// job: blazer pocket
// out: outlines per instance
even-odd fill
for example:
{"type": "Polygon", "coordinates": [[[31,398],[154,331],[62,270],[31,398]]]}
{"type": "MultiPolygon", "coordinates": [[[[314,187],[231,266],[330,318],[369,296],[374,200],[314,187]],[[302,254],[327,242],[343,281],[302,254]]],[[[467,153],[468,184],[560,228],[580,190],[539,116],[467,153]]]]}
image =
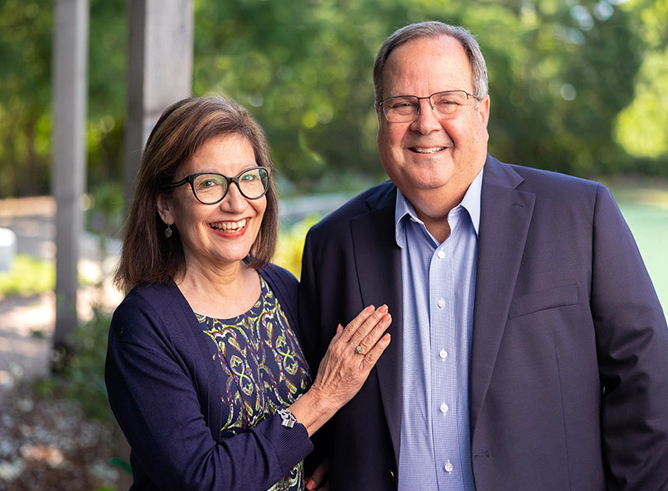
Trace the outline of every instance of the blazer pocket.
{"type": "Polygon", "coordinates": [[[514,299],[511,304],[508,317],[512,318],[548,309],[578,304],[578,284],[571,285],[542,290],[521,296],[514,299]]]}

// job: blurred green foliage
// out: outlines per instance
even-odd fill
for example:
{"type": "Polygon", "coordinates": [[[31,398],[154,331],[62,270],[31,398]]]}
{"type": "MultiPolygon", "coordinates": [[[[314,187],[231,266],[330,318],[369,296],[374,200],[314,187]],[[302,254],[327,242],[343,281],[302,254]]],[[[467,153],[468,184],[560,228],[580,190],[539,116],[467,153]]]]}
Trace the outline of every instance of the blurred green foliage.
{"type": "Polygon", "coordinates": [[[49,176],[48,172],[51,128],[49,107],[50,101],[50,57],[53,16],[51,5],[44,2],[25,2],[21,0],[0,0],[0,196],[11,196],[34,195],[48,190],[49,176]]]}
{"type": "Polygon", "coordinates": [[[13,260],[10,271],[0,272],[0,299],[7,296],[29,296],[39,294],[53,290],[55,283],[55,267],[53,262],[44,260],[37,259],[27,254],[16,254],[13,260]]]}
{"type": "Polygon", "coordinates": [[[88,200],[86,212],[86,229],[98,235],[103,243],[101,252],[103,256],[107,254],[106,245],[106,238],[109,237],[119,236],[119,232],[123,224],[125,211],[124,207],[123,188],[121,182],[108,181],[97,184],[87,195],[88,200]]]}
{"type": "MultiPolygon", "coordinates": [[[[489,65],[491,98],[490,151],[502,160],[585,176],[633,172],[668,176],[668,94],[668,0],[473,0],[466,2],[448,0],[195,0],[194,94],[220,92],[241,101],[256,116],[266,130],[278,167],[298,192],[313,191],[321,180],[336,178],[353,181],[359,174],[376,181],[383,176],[375,146],[376,122],[371,74],[374,57],[383,40],[395,29],[410,22],[434,19],[467,26],[479,39],[489,65]]],[[[45,194],[49,192],[49,160],[51,141],[50,70],[54,3],[41,0],[0,0],[0,197],[45,194]]],[[[122,144],[126,102],[126,53],[127,43],[126,0],[90,0],[89,120],[88,125],[89,189],[122,179],[122,144]]]]}

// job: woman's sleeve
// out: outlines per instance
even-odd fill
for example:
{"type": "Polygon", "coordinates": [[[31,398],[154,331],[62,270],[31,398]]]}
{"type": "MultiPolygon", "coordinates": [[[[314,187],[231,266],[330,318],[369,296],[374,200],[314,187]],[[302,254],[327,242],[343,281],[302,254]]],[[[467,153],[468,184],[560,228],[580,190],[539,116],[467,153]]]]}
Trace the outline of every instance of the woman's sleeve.
{"type": "Polygon", "coordinates": [[[291,429],[282,426],[280,417],[275,415],[245,432],[219,443],[215,441],[206,423],[205,412],[221,410],[218,406],[203,408],[198,396],[198,381],[206,379],[190,373],[189,366],[155,323],[159,316],[151,314],[150,306],[125,301],[115,312],[111,325],[105,374],[110,404],[117,420],[132,448],[135,479],[148,479],[161,490],[224,490],[265,491],[285,475],[313,449],[305,428],[298,424],[291,429]]]}

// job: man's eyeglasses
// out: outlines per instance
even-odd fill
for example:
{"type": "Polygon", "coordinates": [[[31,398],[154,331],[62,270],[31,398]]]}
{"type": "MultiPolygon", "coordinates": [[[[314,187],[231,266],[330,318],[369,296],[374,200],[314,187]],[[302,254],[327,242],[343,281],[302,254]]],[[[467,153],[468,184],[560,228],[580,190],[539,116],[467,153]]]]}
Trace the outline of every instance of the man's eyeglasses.
{"type": "Polygon", "coordinates": [[[190,182],[192,191],[197,200],[204,204],[210,205],[218,203],[224,199],[229,190],[231,183],[235,183],[243,196],[248,199],[253,200],[258,199],[265,195],[269,187],[269,181],[271,173],[271,169],[267,167],[255,167],[244,170],[234,177],[228,177],[222,174],[216,173],[198,173],[190,175],[183,179],[177,182],[171,183],[165,186],[167,188],[177,187],[190,182]]]}
{"type": "Polygon", "coordinates": [[[424,99],[428,100],[432,109],[435,113],[437,117],[447,117],[456,115],[462,108],[468,106],[471,99],[479,101],[476,96],[463,90],[452,90],[448,91],[438,92],[427,97],[407,96],[399,96],[389,97],[380,102],[379,105],[387,121],[400,123],[403,122],[411,122],[415,121],[420,113],[420,100],[424,99]]]}

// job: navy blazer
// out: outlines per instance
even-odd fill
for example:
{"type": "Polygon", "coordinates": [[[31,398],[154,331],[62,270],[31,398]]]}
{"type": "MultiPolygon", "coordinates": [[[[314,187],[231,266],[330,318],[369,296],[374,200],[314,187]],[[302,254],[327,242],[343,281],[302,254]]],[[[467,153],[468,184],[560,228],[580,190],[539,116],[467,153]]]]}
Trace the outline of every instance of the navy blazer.
{"type": "MultiPolygon", "coordinates": [[[[664,314],[633,238],[610,192],[601,184],[554,173],[502,163],[489,156],[484,167],[469,391],[472,464],[476,490],[594,491],[607,489],[668,490],[668,333],[664,314]]],[[[331,490],[396,490],[400,434],[402,386],[402,315],[401,258],[394,231],[396,187],[388,181],[355,198],[314,226],[307,236],[300,289],[300,323],[305,352],[311,366],[316,368],[339,321],[344,325],[365,306],[387,304],[393,316],[392,341],[359,394],[332,419],[324,433],[325,441],[320,448],[329,458],[331,490]]]]}
{"type": "MultiPolygon", "coordinates": [[[[115,311],[111,324],[105,374],[110,405],[132,449],[131,458],[134,482],[131,490],[264,491],[269,488],[309,454],[313,448],[304,425],[296,425],[291,429],[284,428],[278,415],[266,419],[247,431],[226,440],[220,438],[224,377],[215,356],[215,345],[207,340],[189,304],[175,285],[154,285],[134,288],[115,311]]],[[[273,265],[259,271],[276,296],[292,327],[296,326],[297,280],[288,271],[273,265]]]]}

